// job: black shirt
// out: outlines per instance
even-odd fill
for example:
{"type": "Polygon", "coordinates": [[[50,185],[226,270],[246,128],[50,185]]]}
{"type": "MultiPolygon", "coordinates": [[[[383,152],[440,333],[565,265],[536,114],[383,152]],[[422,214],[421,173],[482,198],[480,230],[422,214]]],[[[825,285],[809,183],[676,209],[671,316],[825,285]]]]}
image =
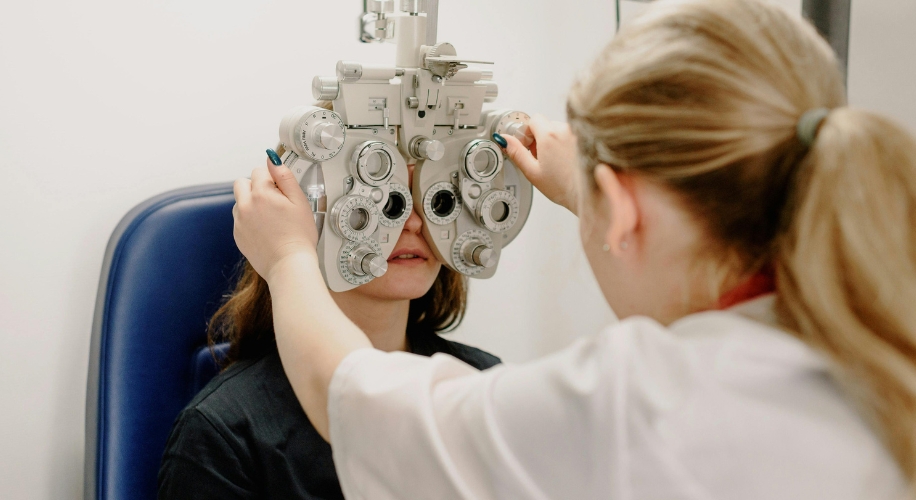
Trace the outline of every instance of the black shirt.
{"type": "MultiPolygon", "coordinates": [[[[332,457],[331,447],[314,429],[300,405],[282,368],[278,353],[274,351],[259,358],[236,362],[213,379],[178,416],[167,443],[158,477],[160,499],[343,499],[332,457]]],[[[498,358],[478,349],[446,340],[434,334],[410,335],[409,341],[412,353],[428,356],[438,352],[450,354],[478,369],[485,369],[501,362],[498,358]]]]}

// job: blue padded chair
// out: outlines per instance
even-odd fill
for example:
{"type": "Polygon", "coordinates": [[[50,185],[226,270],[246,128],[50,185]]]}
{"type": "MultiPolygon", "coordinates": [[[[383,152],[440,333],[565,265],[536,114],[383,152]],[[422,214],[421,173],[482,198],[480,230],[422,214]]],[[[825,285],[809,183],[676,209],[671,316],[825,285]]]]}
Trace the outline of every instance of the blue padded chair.
{"type": "MultiPolygon", "coordinates": [[[[148,200],[130,211],[120,222],[109,241],[102,270],[93,325],[87,396],[85,457],[85,499],[123,500],[157,498],[157,474],[167,437],[176,415],[218,371],[217,364],[207,346],[206,333],[208,320],[232,286],[235,271],[241,257],[234,242],[231,209],[234,202],[231,184],[214,184],[174,190],[148,200]]],[[[225,343],[216,352],[225,354],[225,343]]]]}

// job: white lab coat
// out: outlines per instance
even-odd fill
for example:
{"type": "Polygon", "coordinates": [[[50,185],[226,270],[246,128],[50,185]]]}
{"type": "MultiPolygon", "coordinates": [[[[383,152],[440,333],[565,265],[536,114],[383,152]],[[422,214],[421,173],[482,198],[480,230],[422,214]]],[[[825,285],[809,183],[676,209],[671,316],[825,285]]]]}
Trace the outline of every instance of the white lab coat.
{"type": "Polygon", "coordinates": [[[350,500],[503,499],[805,499],[902,499],[905,479],[889,453],[831,378],[825,358],[776,327],[772,310],[774,298],[771,294],[726,310],[690,315],[667,327],[647,318],[630,318],[551,356],[527,364],[499,366],[481,373],[447,355],[438,354],[431,358],[365,349],[349,354],[334,374],[329,395],[330,432],[336,466],[345,496],[350,500]]]}

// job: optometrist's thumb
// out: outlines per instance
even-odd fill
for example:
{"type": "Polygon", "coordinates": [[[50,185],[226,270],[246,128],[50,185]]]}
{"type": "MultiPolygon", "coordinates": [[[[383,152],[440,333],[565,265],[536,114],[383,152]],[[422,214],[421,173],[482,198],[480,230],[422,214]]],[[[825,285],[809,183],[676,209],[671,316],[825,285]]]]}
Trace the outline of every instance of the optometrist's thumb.
{"type": "Polygon", "coordinates": [[[289,169],[279,161],[279,157],[272,150],[268,150],[267,168],[274,182],[283,195],[287,197],[290,201],[296,204],[308,204],[307,200],[295,177],[289,169]]]}

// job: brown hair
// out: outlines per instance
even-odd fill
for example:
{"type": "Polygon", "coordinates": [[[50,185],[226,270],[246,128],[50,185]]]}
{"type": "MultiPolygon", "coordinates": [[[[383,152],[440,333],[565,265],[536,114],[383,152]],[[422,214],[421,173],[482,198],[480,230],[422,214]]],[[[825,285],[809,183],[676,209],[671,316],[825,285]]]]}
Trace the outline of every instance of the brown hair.
{"type": "Polygon", "coordinates": [[[845,108],[845,92],[836,57],[811,26],[773,5],[757,0],[691,0],[659,3],[620,32],[569,95],[568,113],[590,181],[598,163],[641,176],[668,188],[694,218],[709,243],[698,258],[716,259],[722,275],[743,276],[772,265],[777,275],[777,303],[786,327],[803,341],[834,359],[842,385],[877,427],[911,484],[916,480],[916,229],[916,141],[900,126],[869,112],[845,108]],[[811,147],[801,142],[795,129],[801,115],[815,108],[831,109],[811,147]]]}
{"type": "MultiPolygon", "coordinates": [[[[247,261],[240,262],[240,274],[235,288],[211,319],[208,328],[208,341],[211,347],[220,342],[229,341],[230,345],[223,366],[227,367],[237,361],[259,357],[273,350],[275,345],[271,300],[268,284],[247,261]]],[[[408,336],[413,337],[450,331],[459,325],[465,313],[467,300],[467,282],[464,276],[443,266],[430,289],[421,297],[410,301],[407,329],[408,336]]]]}

